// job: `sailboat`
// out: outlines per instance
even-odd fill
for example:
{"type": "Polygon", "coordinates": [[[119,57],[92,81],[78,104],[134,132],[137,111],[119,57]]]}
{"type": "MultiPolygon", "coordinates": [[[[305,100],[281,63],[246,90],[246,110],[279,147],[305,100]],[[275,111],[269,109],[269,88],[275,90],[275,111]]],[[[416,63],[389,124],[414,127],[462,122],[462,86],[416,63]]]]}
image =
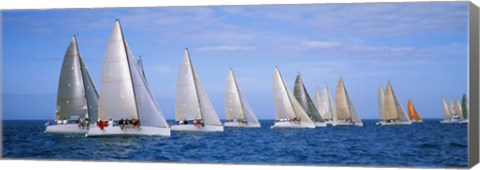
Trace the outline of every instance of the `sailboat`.
{"type": "Polygon", "coordinates": [[[442,107],[443,115],[444,119],[439,123],[459,123],[461,122],[458,116],[456,115],[455,115],[453,107],[453,102],[450,102],[451,104],[450,108],[446,101],[444,97],[442,97],[442,107]]]}
{"type": "Polygon", "coordinates": [[[88,119],[93,120],[97,120],[98,108],[98,94],[88,72],[86,67],[80,54],[75,36],[73,36],[64,57],[59,82],[57,97],[57,102],[55,123],[51,126],[48,122],[45,133],[78,133],[82,134],[86,133],[92,121],[88,121],[88,119]]]}
{"type": "Polygon", "coordinates": [[[408,106],[408,115],[409,119],[413,122],[423,122],[421,118],[415,108],[410,98],[408,101],[407,108],[408,106]]]}
{"type": "Polygon", "coordinates": [[[341,76],[340,78],[337,85],[336,92],[336,110],[337,122],[332,125],[337,126],[363,126],[363,123],[360,118],[351,101],[349,97],[346,89],[344,85],[343,79],[341,76]]]}
{"type": "Polygon", "coordinates": [[[177,80],[176,99],[176,121],[179,124],[171,125],[171,129],[175,131],[189,131],[210,132],[223,131],[223,127],[198,77],[195,70],[192,65],[188,49],[185,49],[183,58],[180,64],[177,80]]]}
{"type": "Polygon", "coordinates": [[[258,128],[261,126],[259,122],[255,116],[251,108],[245,98],[238,85],[236,80],[232,69],[230,67],[227,77],[227,81],[225,89],[225,105],[226,121],[224,124],[225,127],[245,127],[258,128]]]}
{"type": "Polygon", "coordinates": [[[287,86],[280,73],[278,67],[275,67],[273,79],[272,91],[274,104],[275,115],[276,119],[275,124],[270,128],[315,128],[315,124],[310,118],[300,104],[287,88],[287,86]]]}
{"type": "Polygon", "coordinates": [[[297,101],[298,101],[309,117],[315,124],[316,127],[326,127],[327,125],[324,121],[317,108],[314,104],[307,91],[304,84],[300,74],[298,74],[295,81],[294,91],[294,95],[297,101]]]}
{"type": "MultiPolygon", "coordinates": [[[[382,120],[376,124],[383,125],[410,125],[412,122],[406,117],[402,107],[401,106],[395,94],[391,85],[390,81],[388,81],[385,91],[384,95],[383,112],[380,110],[382,120]]],[[[380,101],[379,105],[382,105],[380,98],[379,101],[380,101]]],[[[381,97],[381,94],[378,95],[381,97]]],[[[381,108],[381,106],[378,107],[381,108]]]]}
{"type": "Polygon", "coordinates": [[[465,122],[465,118],[464,116],[462,107],[460,102],[458,98],[455,101],[454,109],[457,116],[458,115],[459,117],[461,122],[459,123],[467,123],[465,122]]]}
{"type": "Polygon", "coordinates": [[[324,95],[321,95],[318,89],[316,87],[314,101],[316,107],[327,125],[329,124],[331,125],[335,124],[336,120],[335,107],[335,103],[331,95],[328,90],[327,84],[325,83],[323,87],[322,94],[324,95]]]}
{"type": "Polygon", "coordinates": [[[145,78],[142,74],[123,35],[120,22],[117,18],[107,45],[103,63],[103,68],[101,77],[101,81],[99,115],[99,121],[96,126],[91,127],[86,135],[87,137],[100,136],[170,136],[170,129],[145,78]],[[129,125],[125,126],[121,125],[116,125],[116,123],[125,120],[137,122],[137,127],[129,125]],[[109,121],[107,126],[102,125],[102,121],[109,121]]]}
{"type": "Polygon", "coordinates": [[[469,109],[468,104],[468,103],[466,95],[464,94],[462,97],[461,105],[463,117],[465,119],[461,122],[463,123],[467,123],[469,122],[469,118],[468,116],[469,112],[468,107],[469,109]]]}

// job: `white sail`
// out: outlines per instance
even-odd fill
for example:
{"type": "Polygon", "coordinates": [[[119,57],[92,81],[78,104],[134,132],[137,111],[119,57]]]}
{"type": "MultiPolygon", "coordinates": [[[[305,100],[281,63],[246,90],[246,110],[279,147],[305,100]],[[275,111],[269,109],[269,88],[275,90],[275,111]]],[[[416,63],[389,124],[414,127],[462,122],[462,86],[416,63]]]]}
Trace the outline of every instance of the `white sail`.
{"type": "Polygon", "coordinates": [[[228,120],[239,119],[237,120],[245,119],[244,110],[241,101],[240,96],[235,79],[233,73],[231,69],[230,68],[227,77],[227,81],[225,89],[225,105],[226,119],[228,120]]]}
{"type": "Polygon", "coordinates": [[[251,107],[247,101],[243,94],[239,88],[240,94],[240,98],[243,104],[245,116],[246,118],[248,123],[254,126],[256,125],[260,126],[260,123],[256,117],[251,107]]]}
{"type": "Polygon", "coordinates": [[[102,73],[100,97],[100,110],[99,118],[103,120],[109,119],[118,120],[127,118],[130,119],[139,119],[142,126],[155,127],[168,127],[166,121],[146,80],[135,60],[128,45],[123,36],[120,23],[117,19],[107,46],[107,50],[105,54],[102,73]]]}
{"type": "Polygon", "coordinates": [[[191,64],[190,58],[187,50],[185,50],[183,58],[180,64],[177,78],[176,101],[176,120],[178,121],[183,120],[187,120],[202,119],[201,115],[200,104],[198,95],[195,83],[195,79],[193,73],[193,68],[191,64]]]}
{"type": "Polygon", "coordinates": [[[454,109],[457,114],[460,118],[460,120],[464,120],[463,112],[462,109],[461,104],[458,98],[457,98],[455,102],[454,109]]]}
{"type": "Polygon", "coordinates": [[[453,116],[452,115],[448,106],[447,102],[446,102],[444,97],[442,97],[442,103],[443,119],[446,120],[451,120],[449,119],[453,116]]]}
{"type": "Polygon", "coordinates": [[[343,82],[343,78],[341,76],[340,78],[337,85],[336,94],[336,112],[337,120],[353,120],[355,125],[359,126],[363,126],[363,124],[361,120],[349,97],[343,82]]]}
{"type": "Polygon", "coordinates": [[[385,96],[384,91],[381,84],[380,85],[378,89],[378,101],[379,111],[379,115],[382,120],[386,120],[386,119],[384,115],[385,115],[384,107],[385,101],[385,96]]]}
{"type": "Polygon", "coordinates": [[[279,120],[285,118],[299,118],[301,122],[314,123],[308,116],[300,104],[295,98],[288,90],[288,88],[281,75],[277,66],[274,72],[272,89],[275,111],[276,119],[279,120]]]}
{"type": "Polygon", "coordinates": [[[103,68],[101,78],[100,101],[99,114],[99,118],[103,120],[111,119],[118,120],[123,118],[138,119],[138,114],[136,106],[130,69],[128,62],[126,45],[125,45],[119,22],[117,21],[113,29],[107,45],[103,63],[103,68]]]}
{"type": "Polygon", "coordinates": [[[324,89],[324,93],[326,92],[328,94],[329,108],[331,116],[334,122],[335,121],[337,120],[336,111],[336,106],[335,102],[332,97],[330,93],[329,94],[328,89],[325,83],[324,89]]]}
{"type": "Polygon", "coordinates": [[[450,111],[449,107],[444,97],[442,97],[442,108],[444,120],[451,120],[449,119],[453,116],[452,115],[450,111]]]}
{"type": "Polygon", "coordinates": [[[328,90],[327,84],[325,83],[323,87],[321,98],[321,104],[320,102],[321,107],[319,110],[323,118],[326,119],[335,120],[336,118],[335,113],[334,115],[335,109],[335,104],[328,90]]]}
{"type": "Polygon", "coordinates": [[[399,119],[399,115],[398,110],[396,106],[395,95],[394,97],[393,91],[390,84],[390,80],[387,84],[386,91],[385,89],[385,94],[384,99],[385,97],[384,108],[384,113],[383,117],[387,120],[394,120],[399,119]]]}
{"type": "Polygon", "coordinates": [[[450,106],[449,104],[450,113],[453,115],[451,116],[455,116],[459,113],[456,113],[454,104],[453,100],[450,100],[450,106]]]}
{"type": "Polygon", "coordinates": [[[226,91],[225,98],[225,104],[226,118],[227,120],[238,119],[246,119],[249,125],[250,124],[255,125],[259,125],[259,123],[250,106],[243,95],[237,83],[232,69],[229,69],[229,71],[227,77],[227,82],[225,90],[226,91]]]}
{"type": "Polygon", "coordinates": [[[77,47],[76,37],[73,37],[71,42],[68,47],[63,62],[59,81],[57,97],[56,116],[56,120],[70,119],[83,118],[87,117],[87,101],[85,98],[86,95],[82,73],[80,61],[80,56],[77,47]]]}
{"type": "Polygon", "coordinates": [[[87,101],[88,118],[94,121],[90,121],[90,123],[94,123],[98,118],[99,97],[99,95],[89,74],[85,64],[82,59],[83,58],[79,57],[80,61],[80,65],[81,67],[83,80],[85,92],[86,101],[87,101]]]}
{"type": "Polygon", "coordinates": [[[384,112],[383,116],[385,120],[399,120],[403,122],[408,122],[409,120],[405,115],[405,113],[396,96],[391,85],[390,81],[388,81],[384,96],[384,101],[385,99],[384,106],[384,112]]]}
{"type": "Polygon", "coordinates": [[[318,110],[313,103],[306,89],[300,74],[298,74],[295,81],[294,91],[294,95],[296,99],[310,118],[315,122],[322,122],[324,121],[318,110]]]}
{"type": "Polygon", "coordinates": [[[203,119],[204,123],[210,125],[222,125],[213,107],[210,102],[206,93],[191,63],[190,57],[187,49],[185,49],[183,58],[180,65],[177,80],[177,87],[176,110],[176,121],[185,120],[203,119]]]}
{"type": "Polygon", "coordinates": [[[134,91],[136,104],[138,113],[138,116],[142,126],[156,127],[167,128],[168,125],[163,114],[160,109],[148,83],[146,79],[145,75],[143,71],[143,67],[139,69],[139,65],[136,62],[126,41],[125,40],[125,44],[127,51],[127,56],[128,58],[134,91]]]}

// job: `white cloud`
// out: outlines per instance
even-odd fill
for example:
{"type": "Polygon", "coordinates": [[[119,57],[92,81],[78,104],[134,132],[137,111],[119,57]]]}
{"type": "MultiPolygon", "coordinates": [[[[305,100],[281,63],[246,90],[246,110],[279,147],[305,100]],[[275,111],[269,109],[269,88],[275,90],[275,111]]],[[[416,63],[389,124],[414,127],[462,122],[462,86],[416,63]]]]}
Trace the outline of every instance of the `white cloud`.
{"type": "Polygon", "coordinates": [[[235,46],[224,45],[220,46],[213,46],[201,47],[197,49],[199,51],[208,52],[229,51],[227,52],[244,51],[249,51],[255,49],[254,47],[248,46],[235,46]]]}

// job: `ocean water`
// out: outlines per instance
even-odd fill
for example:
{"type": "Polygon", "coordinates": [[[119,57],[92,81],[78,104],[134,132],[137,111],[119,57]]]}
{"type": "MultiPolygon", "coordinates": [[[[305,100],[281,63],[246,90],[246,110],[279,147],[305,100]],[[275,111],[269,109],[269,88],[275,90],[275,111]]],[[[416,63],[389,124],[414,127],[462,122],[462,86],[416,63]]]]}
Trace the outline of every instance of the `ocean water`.
{"type": "Polygon", "coordinates": [[[3,121],[3,159],[44,159],[67,160],[118,161],[164,162],[207,163],[262,164],[314,165],[325,166],[331,165],[350,166],[378,166],[387,167],[391,166],[426,167],[467,167],[468,162],[467,147],[467,124],[439,124],[440,120],[428,119],[421,123],[415,123],[410,126],[379,126],[375,125],[376,120],[364,120],[364,127],[332,127],[309,129],[269,129],[274,120],[261,120],[262,128],[255,129],[225,128],[225,132],[207,133],[172,132],[171,137],[129,137],[87,138],[82,135],[62,135],[44,134],[44,121],[3,121]]]}

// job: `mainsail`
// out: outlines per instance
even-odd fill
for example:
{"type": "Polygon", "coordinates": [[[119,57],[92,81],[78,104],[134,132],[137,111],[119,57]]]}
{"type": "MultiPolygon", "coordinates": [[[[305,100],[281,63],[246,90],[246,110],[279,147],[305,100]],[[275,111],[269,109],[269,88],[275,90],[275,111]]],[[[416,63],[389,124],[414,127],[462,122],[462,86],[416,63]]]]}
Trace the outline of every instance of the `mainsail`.
{"type": "Polygon", "coordinates": [[[382,120],[386,120],[385,115],[384,117],[385,113],[384,107],[385,105],[385,96],[384,91],[381,84],[380,85],[378,89],[378,99],[379,113],[380,117],[382,120]]]}
{"type": "Polygon", "coordinates": [[[176,121],[184,120],[188,120],[203,119],[205,124],[214,125],[222,125],[213,107],[210,102],[204,89],[191,63],[189,53],[187,48],[184,52],[183,58],[180,64],[177,80],[176,103],[176,121]]]}
{"type": "Polygon", "coordinates": [[[322,117],[323,118],[329,120],[336,120],[335,108],[335,104],[332,97],[328,90],[327,84],[324,84],[322,92],[323,95],[321,95],[318,89],[319,88],[316,88],[314,101],[315,105],[317,108],[322,117]]]}
{"type": "Polygon", "coordinates": [[[450,120],[451,116],[452,118],[452,112],[451,114],[450,109],[444,97],[442,97],[442,108],[444,120],[450,120]]]}
{"type": "Polygon", "coordinates": [[[306,89],[300,74],[298,74],[295,81],[294,91],[294,95],[296,99],[300,104],[310,118],[315,122],[323,122],[324,120],[315,106],[306,89]]]}
{"type": "Polygon", "coordinates": [[[464,118],[462,108],[459,100],[457,97],[454,107],[454,109],[457,114],[460,118],[460,120],[464,120],[464,118]]]}
{"type": "Polygon", "coordinates": [[[136,62],[127,43],[124,38],[119,20],[117,20],[113,29],[107,45],[106,51],[103,63],[101,82],[99,118],[103,120],[110,119],[116,120],[128,118],[129,119],[139,119],[142,126],[161,127],[169,127],[165,119],[147,82],[136,62]]]}
{"type": "Polygon", "coordinates": [[[278,67],[276,67],[274,72],[272,89],[274,104],[276,120],[279,120],[285,118],[299,118],[303,122],[314,123],[308,116],[300,104],[295,98],[289,91],[279,71],[278,67]]]}
{"type": "Polygon", "coordinates": [[[341,76],[340,78],[337,85],[336,94],[336,112],[337,120],[353,120],[356,126],[357,125],[362,126],[363,124],[351,101],[349,97],[343,82],[343,78],[341,76]]]}
{"type": "Polygon", "coordinates": [[[409,99],[408,102],[408,115],[410,120],[418,120],[416,121],[422,120],[415,108],[412,102],[411,103],[411,99],[409,99]]]}
{"type": "Polygon", "coordinates": [[[239,119],[239,120],[246,119],[249,124],[259,124],[259,123],[252,110],[246,101],[247,100],[243,97],[243,93],[240,90],[237,83],[232,69],[229,69],[229,71],[227,77],[227,81],[225,89],[225,103],[226,119],[228,120],[239,119]]]}
{"type": "Polygon", "coordinates": [[[63,62],[59,81],[57,97],[56,116],[56,120],[67,119],[86,118],[84,117],[96,118],[97,112],[95,108],[98,103],[98,95],[82,60],[78,48],[76,38],[74,35],[67,49],[63,62]]]}
{"type": "Polygon", "coordinates": [[[397,120],[397,119],[401,121],[408,121],[410,120],[406,117],[402,107],[401,106],[398,101],[397,97],[396,97],[391,85],[390,81],[388,81],[387,86],[385,91],[385,95],[384,114],[384,118],[387,120],[397,120]]]}

